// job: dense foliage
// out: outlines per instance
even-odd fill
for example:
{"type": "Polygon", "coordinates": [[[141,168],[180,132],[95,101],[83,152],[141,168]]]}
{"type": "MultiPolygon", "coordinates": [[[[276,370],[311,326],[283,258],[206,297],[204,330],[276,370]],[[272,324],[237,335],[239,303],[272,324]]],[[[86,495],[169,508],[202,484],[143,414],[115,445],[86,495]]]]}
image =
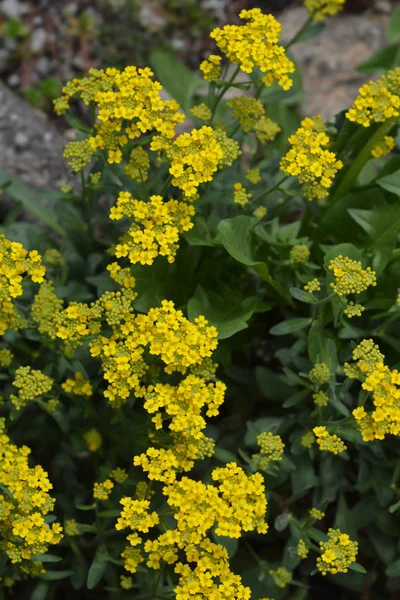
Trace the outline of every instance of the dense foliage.
{"type": "MultiPolygon", "coordinates": [[[[400,115],[400,67],[363,86],[352,107],[327,123],[318,115],[299,120],[293,107],[302,99],[301,78],[290,55],[289,46],[319,31],[320,21],[342,8],[341,0],[305,0],[311,16],[286,48],[279,44],[280,23],[257,8],[240,12],[242,23],[213,30],[216,51],[200,64],[203,80],[162,54],[157,75],[174,99],[166,99],[150,68],[91,70],[85,77],[66,83],[54,109],[79,131],[64,152],[77,179],[76,186],[29,201],[14,180],[3,183],[44,226],[17,219],[18,211],[11,211],[0,233],[0,378],[3,389],[0,426],[0,596],[20,599],[109,598],[200,600],[341,598],[386,599],[400,591],[399,508],[400,374],[398,370],[400,179],[397,126],[400,115]],[[86,124],[73,115],[77,101],[88,107],[86,124]]],[[[393,41],[400,39],[400,10],[390,22],[393,41]]],[[[386,66],[386,54],[372,58],[375,71],[386,66]]]]}

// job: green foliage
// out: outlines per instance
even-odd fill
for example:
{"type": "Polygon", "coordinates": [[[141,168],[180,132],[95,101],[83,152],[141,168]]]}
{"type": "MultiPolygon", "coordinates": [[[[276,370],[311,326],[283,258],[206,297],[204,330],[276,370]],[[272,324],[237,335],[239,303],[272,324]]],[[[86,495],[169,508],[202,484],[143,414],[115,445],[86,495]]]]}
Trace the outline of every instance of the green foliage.
{"type": "MultiPolygon", "coordinates": [[[[298,72],[291,90],[263,86],[258,66],[237,85],[234,72],[209,84],[165,51],[150,53],[155,76],[188,114],[193,104],[205,103],[210,111],[205,149],[186,120],[184,127],[191,135],[163,138],[162,128],[171,122],[155,119],[146,103],[150,126],[125,136],[131,116],[109,116],[96,93],[90,109],[92,122],[84,122],[68,107],[67,122],[78,131],[76,158],[91,154],[80,172],[82,187],[35,191],[0,171],[0,186],[13,201],[0,232],[26,248],[3,246],[0,267],[1,326],[5,329],[0,345],[1,415],[14,448],[31,448],[31,466],[41,465],[49,475],[56,506],[45,513],[42,526],[63,525],[64,539],[46,548],[36,546],[23,564],[11,561],[4,540],[11,539],[18,553],[26,542],[13,530],[21,521],[8,515],[19,507],[18,486],[10,490],[16,469],[0,467],[0,597],[22,600],[189,598],[175,590],[180,576],[173,553],[164,552],[159,565],[139,539],[144,561],[132,565],[123,551],[137,548],[125,538],[138,530],[146,543],[167,532],[180,535],[176,522],[183,517],[174,504],[181,481],[199,482],[196,494],[186,503],[196,529],[215,508],[201,490],[217,489],[216,472],[235,462],[244,480],[228,476],[208,535],[213,561],[226,551],[224,572],[215,576],[216,585],[238,573],[254,598],[304,600],[308,598],[386,600],[400,591],[400,462],[398,414],[400,223],[400,176],[398,115],[366,127],[339,114],[326,125],[316,119],[300,122],[295,106],[305,98],[298,72]],[[247,132],[223,100],[229,87],[261,100],[267,118],[275,120],[281,130],[273,140],[260,140],[255,122],[247,132]],[[151,480],[143,468],[132,462],[150,448],[172,453],[179,465],[165,467],[172,487],[157,473],[151,480]],[[116,529],[123,498],[145,498],[155,522],[140,529],[133,514],[130,526],[116,529]],[[282,159],[297,140],[287,138],[300,128],[306,142],[286,161],[293,165],[301,152],[308,172],[283,172],[282,159]],[[267,533],[250,519],[232,535],[238,505],[246,518],[254,506],[266,508],[267,533]],[[185,431],[202,424],[186,450],[177,450],[173,426],[186,417],[185,431]],[[220,381],[227,386],[224,404],[201,412],[200,399],[209,401],[220,381]],[[378,159],[370,153],[390,134],[398,144],[378,159]],[[191,144],[196,166],[180,181],[180,167],[188,168],[183,149],[191,144]],[[329,183],[309,201],[310,184],[318,186],[320,162],[329,183]],[[211,163],[213,167],[190,197],[190,183],[211,163]],[[16,384],[21,366],[33,369],[21,392],[16,384]],[[51,392],[39,391],[37,371],[52,381],[51,392]],[[10,322],[9,297],[25,323],[10,322]],[[177,309],[156,317],[164,300],[172,301],[177,309]],[[34,249],[40,253],[47,275],[37,274],[34,249]],[[191,466],[189,453],[200,441],[207,441],[191,466]],[[260,495],[248,501],[254,480],[262,482],[260,495]],[[332,151],[336,163],[334,176],[323,162],[332,151]],[[314,158],[309,140],[325,150],[314,158]],[[366,350],[362,340],[373,340],[378,348],[366,350]],[[238,143],[231,146],[216,127],[218,120],[227,138],[238,143]],[[15,396],[22,393],[25,406],[19,411],[15,396]],[[181,392],[178,387],[191,375],[190,385],[181,392]],[[101,122],[110,127],[102,141],[101,122]],[[167,398],[173,407],[155,407],[167,398]],[[358,543],[356,557],[345,554],[358,543]],[[214,354],[206,345],[216,338],[214,354]],[[208,357],[217,362],[216,375],[208,357]],[[45,286],[51,280],[55,295],[45,286]],[[125,470],[120,481],[116,467],[125,470]],[[217,529],[224,518],[226,531],[217,529]]],[[[360,68],[374,72],[393,67],[400,13],[395,9],[387,36],[392,45],[360,68]]],[[[177,550],[179,561],[192,567],[205,534],[189,545],[189,527],[181,520],[184,535],[177,550]]],[[[313,37],[325,26],[310,19],[291,43],[313,37]]],[[[232,589],[223,596],[202,588],[196,598],[244,599],[232,589]]],[[[140,96],[134,82],[122,90],[131,108],[140,96]]],[[[0,460],[7,461],[3,448],[12,445],[0,435],[0,460]]],[[[54,80],[42,95],[52,99],[57,86],[54,80]]],[[[153,88],[145,102],[162,102],[153,88]]],[[[119,93],[116,81],[106,92],[119,93]]]]}

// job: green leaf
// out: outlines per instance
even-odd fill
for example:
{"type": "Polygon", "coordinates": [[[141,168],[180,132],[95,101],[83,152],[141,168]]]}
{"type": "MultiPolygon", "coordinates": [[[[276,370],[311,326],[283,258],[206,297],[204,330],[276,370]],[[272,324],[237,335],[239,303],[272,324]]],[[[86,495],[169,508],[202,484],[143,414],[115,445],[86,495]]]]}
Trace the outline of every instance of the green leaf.
{"type": "Polygon", "coordinates": [[[356,562],[355,562],[350,565],[349,566],[349,570],[364,574],[368,573],[367,572],[365,568],[363,566],[356,562]]]}
{"type": "Polygon", "coordinates": [[[400,575],[400,559],[397,559],[397,560],[390,564],[387,568],[385,572],[388,577],[399,577],[400,575]]]}
{"type": "Polygon", "coordinates": [[[379,273],[382,271],[391,258],[394,249],[396,245],[397,235],[400,228],[400,214],[398,206],[394,205],[383,205],[375,207],[371,210],[353,209],[349,209],[349,213],[354,220],[359,224],[372,240],[370,248],[373,259],[372,268],[379,273]]]}
{"type": "Polygon", "coordinates": [[[393,45],[384,48],[378,51],[365,61],[357,66],[357,71],[362,73],[377,74],[383,73],[400,65],[400,45],[393,45]]]}
{"type": "Polygon", "coordinates": [[[271,285],[279,295],[283,298],[290,304],[292,304],[291,298],[286,288],[272,278],[267,265],[264,261],[258,258],[258,249],[256,245],[253,229],[260,222],[257,218],[242,215],[234,218],[222,220],[217,227],[218,232],[217,241],[222,244],[230,255],[238,262],[254,269],[261,277],[265,281],[271,285]]]}
{"type": "Polygon", "coordinates": [[[400,169],[393,173],[377,180],[376,183],[381,187],[387,191],[400,197],[400,169]]]}
{"type": "Polygon", "coordinates": [[[400,41],[400,6],[398,6],[393,12],[390,19],[387,32],[388,40],[391,43],[400,41]]]}
{"type": "Polygon", "coordinates": [[[290,288],[290,293],[292,297],[302,302],[313,304],[317,302],[316,298],[310,293],[303,290],[299,288],[290,288]]]}
{"type": "Polygon", "coordinates": [[[307,327],[311,324],[312,320],[311,318],[296,318],[284,321],[273,326],[269,331],[270,334],[275,335],[285,335],[297,332],[307,327]]]}
{"type": "Polygon", "coordinates": [[[150,62],[156,74],[157,78],[173,98],[178,102],[185,112],[189,113],[190,109],[193,104],[193,97],[196,90],[200,87],[204,87],[204,81],[184,65],[182,61],[176,59],[170,52],[156,49],[150,53],[150,62]]]}
{"type": "Polygon", "coordinates": [[[72,128],[82,132],[90,134],[92,130],[90,128],[71,112],[70,113],[69,111],[65,113],[64,117],[66,121],[72,128]]]}
{"type": "Polygon", "coordinates": [[[58,562],[62,561],[62,557],[50,554],[36,554],[31,557],[32,561],[47,563],[45,562],[51,563],[58,562]]]}
{"type": "Polygon", "coordinates": [[[227,291],[226,296],[219,295],[210,291],[206,292],[201,286],[198,286],[194,295],[187,304],[187,308],[189,319],[192,320],[200,315],[204,315],[211,325],[217,327],[219,339],[225,339],[248,327],[247,323],[257,308],[257,297],[253,296],[247,298],[241,301],[236,301],[232,294],[227,291]]]}
{"type": "Polygon", "coordinates": [[[44,573],[38,576],[41,579],[48,581],[56,581],[70,577],[73,573],[73,571],[69,570],[64,570],[62,571],[47,571],[44,573]]]}
{"type": "Polygon", "coordinates": [[[2,181],[7,182],[11,181],[7,188],[7,192],[15,200],[21,203],[25,210],[40,221],[44,223],[54,231],[59,234],[65,236],[65,232],[63,228],[57,221],[52,208],[48,203],[61,198],[61,192],[46,190],[35,191],[29,188],[19,179],[14,177],[10,178],[5,172],[0,169],[0,189],[2,186],[2,181]]]}
{"type": "Polygon", "coordinates": [[[92,563],[89,569],[87,577],[87,589],[93,589],[97,585],[103,576],[107,565],[107,559],[108,555],[105,546],[100,545],[98,548],[92,563]]]}
{"type": "Polygon", "coordinates": [[[30,600],[44,600],[46,599],[49,588],[48,584],[46,582],[42,581],[36,585],[36,586],[34,591],[30,597],[30,600]]]}

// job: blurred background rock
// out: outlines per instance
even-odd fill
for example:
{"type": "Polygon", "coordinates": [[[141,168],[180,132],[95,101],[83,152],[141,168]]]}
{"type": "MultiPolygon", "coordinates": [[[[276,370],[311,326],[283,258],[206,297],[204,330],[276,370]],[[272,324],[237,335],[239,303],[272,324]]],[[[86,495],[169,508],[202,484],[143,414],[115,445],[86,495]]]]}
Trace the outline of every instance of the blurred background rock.
{"type": "MultiPolygon", "coordinates": [[[[150,64],[150,52],[156,48],[169,49],[191,69],[197,69],[200,62],[214,47],[208,33],[214,26],[237,22],[240,9],[258,6],[264,11],[276,13],[283,26],[283,41],[290,39],[307,16],[301,1],[286,0],[82,0],[73,2],[65,0],[0,0],[0,146],[1,168],[35,187],[50,187],[66,180],[67,174],[60,150],[69,132],[63,120],[57,120],[52,112],[52,100],[57,97],[64,82],[85,72],[92,67],[137,65],[144,66],[150,64]],[[27,101],[14,100],[14,94],[27,101]]],[[[308,100],[305,110],[307,114],[319,113],[326,117],[332,116],[349,105],[361,84],[370,77],[353,69],[386,43],[385,32],[388,19],[397,1],[385,0],[347,0],[345,11],[328,20],[325,28],[318,37],[295,46],[292,51],[303,72],[305,93],[308,100]]]]}

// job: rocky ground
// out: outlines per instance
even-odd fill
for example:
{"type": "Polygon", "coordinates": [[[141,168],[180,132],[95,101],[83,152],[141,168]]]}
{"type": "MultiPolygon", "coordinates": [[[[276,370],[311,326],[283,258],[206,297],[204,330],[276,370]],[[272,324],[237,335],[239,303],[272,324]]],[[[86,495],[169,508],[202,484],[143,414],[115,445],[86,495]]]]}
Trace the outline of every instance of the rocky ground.
{"type": "MultiPolygon", "coordinates": [[[[169,44],[194,68],[208,50],[209,39],[205,32],[215,25],[233,21],[238,11],[245,6],[257,5],[266,10],[278,11],[284,31],[284,39],[290,39],[306,17],[305,9],[289,0],[244,1],[210,0],[180,2],[183,8],[174,12],[168,7],[173,3],[157,0],[109,0],[70,2],[59,0],[0,0],[0,84],[0,146],[1,168],[36,188],[57,186],[69,176],[61,153],[68,131],[62,130],[59,123],[49,116],[52,96],[57,94],[62,82],[94,66],[109,64],[145,63],[148,44],[169,44]],[[34,107],[21,99],[25,95],[34,107]],[[123,13],[129,3],[132,11],[123,13]]],[[[328,117],[348,106],[365,80],[370,78],[353,70],[357,65],[386,44],[385,30],[393,5],[389,0],[347,0],[349,8],[364,11],[358,14],[346,12],[328,20],[325,30],[317,37],[294,46],[293,52],[304,73],[304,82],[308,103],[304,108],[306,114],[321,114],[328,117]]]]}

